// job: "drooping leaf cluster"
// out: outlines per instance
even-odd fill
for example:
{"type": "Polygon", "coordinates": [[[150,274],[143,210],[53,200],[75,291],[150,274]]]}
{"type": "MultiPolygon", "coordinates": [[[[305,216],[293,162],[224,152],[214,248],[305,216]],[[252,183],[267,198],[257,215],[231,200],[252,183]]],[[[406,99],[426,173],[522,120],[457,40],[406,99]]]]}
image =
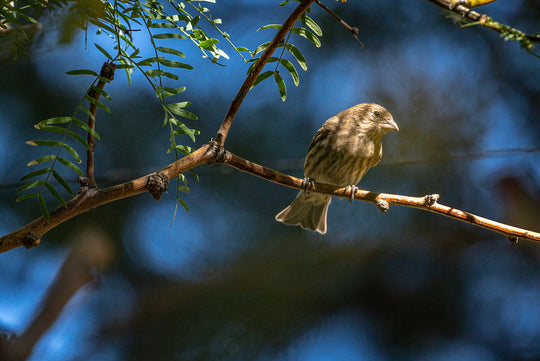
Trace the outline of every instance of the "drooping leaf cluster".
{"type": "MultiPolygon", "coordinates": [[[[118,0],[114,1],[92,0],[91,6],[84,2],[64,2],[60,4],[74,14],[67,23],[81,31],[96,32],[98,41],[92,45],[103,55],[105,61],[114,63],[116,69],[124,71],[129,85],[135,71],[142,74],[152,88],[163,109],[162,126],[169,128],[170,138],[168,153],[173,153],[176,159],[193,152],[193,148],[182,143],[188,138],[194,142],[199,131],[188,126],[185,122],[197,120],[197,116],[188,110],[191,102],[182,97],[186,87],[178,83],[182,72],[194,69],[182,50],[191,45],[199,49],[203,57],[222,67],[222,59],[229,59],[227,53],[221,48],[220,39],[226,41],[245,63],[251,63],[250,71],[260,55],[268,46],[270,42],[265,42],[252,51],[244,47],[238,47],[234,45],[229,34],[222,30],[222,20],[213,16],[209,8],[205,7],[200,3],[215,3],[215,0],[118,0]],[[135,42],[134,31],[145,35],[147,42],[143,44],[135,42]],[[150,53],[143,50],[150,43],[150,53]]],[[[53,139],[31,140],[28,144],[54,150],[46,155],[32,161],[27,165],[37,168],[22,178],[26,183],[18,190],[25,193],[17,199],[37,198],[44,216],[48,218],[44,192],[50,192],[62,206],[66,204],[62,192],[74,195],[65,172],[58,171],[58,165],[82,177],[83,172],[77,164],[83,162],[77,149],[90,150],[90,146],[85,139],[89,131],[96,141],[100,139],[98,132],[84,121],[85,117],[96,123],[96,113],[89,110],[91,104],[108,112],[110,108],[97,98],[89,95],[93,93],[111,100],[111,96],[101,87],[97,87],[96,83],[104,78],[91,69],[75,69],[66,74],[78,76],[94,76],[91,84],[72,116],[51,118],[38,123],[35,128],[57,135],[53,139]]],[[[261,73],[254,85],[273,75],[282,99],[286,99],[286,86],[279,70],[286,69],[296,86],[299,82],[299,76],[292,59],[304,70],[308,70],[306,61],[300,50],[291,42],[293,34],[307,39],[317,46],[321,45],[319,38],[322,34],[320,27],[306,13],[301,16],[301,25],[293,28],[279,47],[281,52],[279,56],[270,58],[269,65],[275,69],[261,73]],[[292,56],[290,61],[287,54],[292,56]]],[[[188,211],[187,205],[179,196],[179,192],[189,192],[186,176],[180,175],[177,179],[177,201],[188,211]]],[[[269,24],[258,29],[279,29],[281,25],[269,24]]],[[[25,7],[18,7],[17,12],[24,13],[25,7]]],[[[96,126],[99,130],[99,118],[96,126]]]]}
{"type": "MultiPolygon", "coordinates": [[[[260,74],[254,83],[255,86],[269,77],[273,76],[279,91],[282,100],[286,101],[287,92],[285,83],[279,71],[280,65],[289,73],[296,87],[299,83],[299,75],[293,63],[285,55],[285,50],[294,58],[300,67],[305,71],[307,70],[307,63],[304,57],[297,47],[290,41],[291,34],[295,34],[308,40],[317,47],[321,47],[321,42],[319,38],[322,36],[322,31],[318,24],[310,17],[305,12],[300,18],[302,26],[293,27],[286,37],[284,43],[277,45],[281,50],[279,57],[270,57],[268,64],[275,63],[274,69],[265,71],[260,74]]],[[[252,53],[252,57],[260,54],[266,50],[271,42],[265,42],[257,47],[252,53]]],[[[262,27],[256,31],[267,29],[281,29],[282,25],[278,24],[270,24],[262,27]]],[[[258,58],[250,60],[252,63],[247,72],[251,71],[258,58]]],[[[284,5],[288,3],[287,0],[279,5],[284,5]]]]}

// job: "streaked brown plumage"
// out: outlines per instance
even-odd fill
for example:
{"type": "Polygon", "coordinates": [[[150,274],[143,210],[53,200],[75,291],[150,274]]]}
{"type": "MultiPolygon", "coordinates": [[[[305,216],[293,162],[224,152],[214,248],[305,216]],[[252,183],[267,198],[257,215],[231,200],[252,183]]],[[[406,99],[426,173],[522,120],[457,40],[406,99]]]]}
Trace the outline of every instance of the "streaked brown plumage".
{"type": "MultiPolygon", "coordinates": [[[[332,184],[340,186],[351,186],[356,185],[370,168],[378,164],[382,156],[382,149],[381,138],[386,132],[399,129],[392,116],[386,109],[379,105],[371,103],[362,103],[345,110],[327,120],[315,135],[307,152],[304,168],[304,176],[315,182],[332,184]]],[[[303,228],[325,234],[327,229],[326,222],[327,212],[332,196],[313,193],[301,192],[296,199],[286,208],[275,216],[276,220],[291,225],[299,225],[303,228]]]]}

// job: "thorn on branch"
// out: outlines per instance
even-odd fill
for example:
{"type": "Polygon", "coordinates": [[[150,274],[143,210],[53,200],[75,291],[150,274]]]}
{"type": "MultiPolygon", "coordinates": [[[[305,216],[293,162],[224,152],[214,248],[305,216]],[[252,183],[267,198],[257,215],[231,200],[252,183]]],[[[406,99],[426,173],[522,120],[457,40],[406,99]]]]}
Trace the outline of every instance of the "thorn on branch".
{"type": "Polygon", "coordinates": [[[148,192],[151,194],[156,201],[160,200],[163,193],[167,191],[167,186],[169,182],[169,178],[162,172],[157,173],[153,174],[148,178],[147,185],[148,192]]]}
{"type": "Polygon", "coordinates": [[[41,242],[41,240],[40,236],[33,232],[28,232],[21,241],[21,244],[27,249],[34,248],[32,247],[37,247],[41,242]]]}
{"type": "Polygon", "coordinates": [[[437,202],[439,198],[439,194],[430,194],[432,195],[428,195],[424,196],[424,204],[428,207],[432,206],[433,205],[437,202]]]}
{"type": "Polygon", "coordinates": [[[519,241],[519,238],[515,236],[508,236],[509,241],[511,242],[513,247],[515,248],[517,245],[519,241]]]}
{"type": "Polygon", "coordinates": [[[387,201],[383,199],[377,199],[375,203],[376,205],[382,213],[384,213],[389,210],[389,205],[388,201],[387,201]]]}

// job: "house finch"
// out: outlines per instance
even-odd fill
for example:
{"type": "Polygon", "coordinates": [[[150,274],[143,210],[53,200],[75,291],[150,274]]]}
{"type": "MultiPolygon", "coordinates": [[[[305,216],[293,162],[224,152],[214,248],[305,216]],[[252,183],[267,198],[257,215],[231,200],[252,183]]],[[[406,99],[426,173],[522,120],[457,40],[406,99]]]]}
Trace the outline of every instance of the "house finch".
{"type": "MultiPolygon", "coordinates": [[[[382,149],[381,138],[387,132],[399,129],[391,114],[382,106],[371,103],[362,103],[343,111],[327,120],[315,135],[308,150],[304,166],[305,182],[313,181],[341,186],[349,186],[356,190],[356,185],[367,171],[378,163],[382,156],[382,149]]],[[[275,217],[276,220],[290,225],[299,225],[303,228],[325,234],[327,229],[326,222],[328,208],[331,200],[331,196],[317,193],[300,192],[295,200],[275,217]]]]}

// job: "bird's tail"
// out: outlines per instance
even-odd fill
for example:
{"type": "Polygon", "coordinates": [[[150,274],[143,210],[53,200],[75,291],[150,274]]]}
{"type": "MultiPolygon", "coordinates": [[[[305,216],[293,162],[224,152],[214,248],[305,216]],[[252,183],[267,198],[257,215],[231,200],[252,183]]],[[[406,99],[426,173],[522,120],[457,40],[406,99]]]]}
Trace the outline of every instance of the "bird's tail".
{"type": "Polygon", "coordinates": [[[290,225],[299,225],[303,228],[318,232],[322,234],[326,234],[327,224],[327,211],[332,197],[322,195],[308,194],[301,192],[293,202],[281,212],[276,215],[275,219],[280,222],[290,225]]]}

